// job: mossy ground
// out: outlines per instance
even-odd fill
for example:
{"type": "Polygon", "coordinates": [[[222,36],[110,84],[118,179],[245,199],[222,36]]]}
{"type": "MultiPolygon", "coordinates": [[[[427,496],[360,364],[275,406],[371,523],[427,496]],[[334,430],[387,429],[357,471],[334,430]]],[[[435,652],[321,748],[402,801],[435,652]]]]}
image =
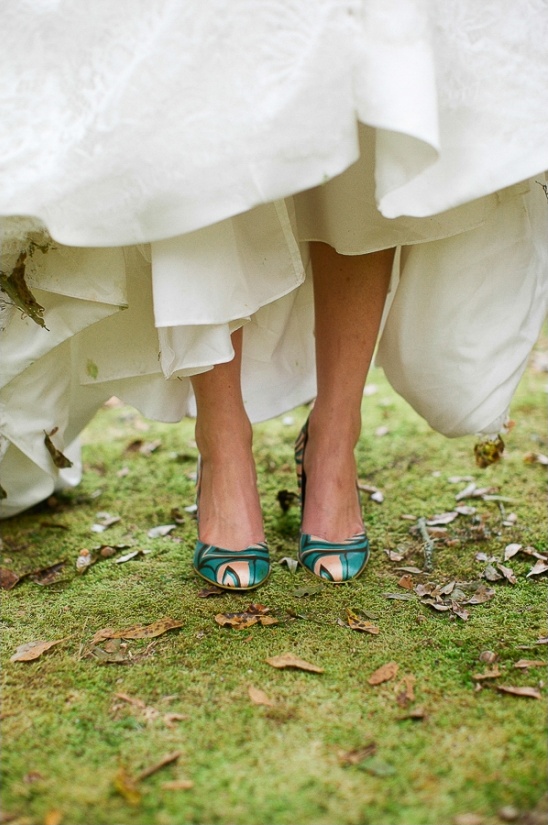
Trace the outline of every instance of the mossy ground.
{"type": "Polygon", "coordinates": [[[474,559],[478,551],[499,556],[510,541],[546,550],[546,505],[543,467],[522,460],[528,451],[548,452],[545,424],[546,375],[530,370],[523,380],[511,411],[517,424],[509,437],[504,461],[482,472],[473,464],[473,439],[450,441],[432,432],[390,389],[378,371],[369,378],[379,390],[364,399],[364,429],[358,452],[361,481],[381,488],[386,498],[381,505],[364,498],[364,513],[374,555],[361,580],[299,598],[292,591],[313,581],[276,563],[285,556],[295,557],[299,517],[296,506],[284,514],[276,500],[279,489],[296,490],[291,447],[307,410],[256,427],[256,455],[268,537],[274,564],[270,581],[254,594],[203,598],[190,565],[197,526],[190,515],[168,537],[150,539],[149,528],[173,522],[171,511],[193,503],[196,453],[191,420],[172,427],[144,421],[132,409],[114,406],[101,411],[85,433],[85,474],[81,486],[52,502],[3,524],[2,565],[17,572],[68,559],[63,581],[43,588],[26,578],[4,597],[3,677],[4,685],[3,809],[16,823],[84,825],[447,825],[466,812],[488,825],[498,823],[501,806],[513,805],[523,813],[535,807],[546,786],[545,702],[496,692],[494,683],[544,688],[542,669],[520,670],[512,666],[520,658],[545,659],[547,647],[534,644],[545,632],[547,577],[525,578],[533,560],[520,555],[511,560],[518,584],[496,583],[494,600],[471,608],[467,623],[410,600],[389,600],[384,593],[409,593],[398,585],[397,565],[423,566],[423,548],[401,515],[430,516],[453,508],[460,485],[448,481],[452,475],[471,475],[481,486],[493,486],[512,502],[502,506],[518,515],[515,526],[503,527],[503,511],[496,502],[473,501],[491,537],[473,542],[472,517],[462,516],[447,529],[460,542],[437,547],[433,574],[413,577],[414,582],[477,579],[486,565],[474,559]],[[101,664],[87,654],[89,641],[97,629],[150,623],[167,614],[184,626],[151,640],[127,642],[134,657],[130,664],[101,664]],[[73,565],[80,549],[108,542],[129,544],[152,552],[121,565],[105,559],[77,577],[73,565]],[[215,613],[243,610],[253,600],[266,604],[280,624],[234,631],[217,626],[215,613]],[[181,758],[140,783],[141,803],[131,807],[112,782],[121,765],[133,776],[176,749],[181,758]],[[289,651],[324,668],[324,674],[274,670],[265,658],[289,651]],[[9,661],[16,646],[35,639],[67,639],[30,663],[9,661]],[[477,658],[484,649],[496,652],[503,676],[478,691],[472,676],[487,667],[477,658]],[[355,633],[339,625],[349,607],[373,617],[380,634],[355,633]],[[405,675],[414,675],[416,700],[403,709],[396,700],[396,683],[405,675]],[[377,667],[391,660],[399,664],[398,678],[375,687],[366,680],[377,667]],[[99,509],[121,516],[121,521],[99,536],[89,531],[99,509]],[[345,765],[340,753],[376,744],[376,756],[356,765],[345,765]],[[133,438],[162,442],[150,455],[125,450],[133,438]],[[253,705],[247,693],[250,684],[267,692],[275,707],[253,705]],[[141,708],[116,698],[116,692],[137,698],[161,713],[149,721],[141,708]],[[181,777],[194,781],[191,790],[164,790],[162,784],[181,777]],[[405,561],[391,563],[384,549],[406,552],[405,561]],[[425,711],[422,720],[401,718],[418,706],[425,711]],[[187,716],[166,726],[165,712],[187,716]],[[383,425],[389,433],[373,435],[383,425]]]}

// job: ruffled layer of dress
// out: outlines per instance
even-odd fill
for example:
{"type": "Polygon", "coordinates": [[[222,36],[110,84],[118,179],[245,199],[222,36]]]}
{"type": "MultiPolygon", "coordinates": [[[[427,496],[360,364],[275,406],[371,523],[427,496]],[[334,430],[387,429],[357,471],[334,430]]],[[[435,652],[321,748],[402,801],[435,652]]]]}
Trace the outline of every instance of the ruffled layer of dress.
{"type": "Polygon", "coordinates": [[[267,418],[314,395],[312,298],[304,240],[325,240],[347,255],[401,245],[379,357],[392,383],[436,427],[449,435],[498,429],[539,328],[546,303],[546,200],[535,179],[548,167],[548,7],[540,0],[525,3],[416,0],[264,0],[223,0],[199,5],[170,0],[98,0],[91,9],[74,0],[6,2],[0,11],[4,43],[0,56],[0,202],[5,276],[12,272],[22,250],[27,252],[25,281],[44,310],[45,329],[12,305],[5,308],[1,342],[0,482],[7,492],[0,514],[10,515],[49,495],[58,482],[74,483],[79,473],[56,466],[45,444],[45,432],[65,455],[82,427],[113,393],[152,417],[174,422],[193,409],[189,376],[232,358],[231,331],[244,324],[244,394],[252,419],[267,418]]]}

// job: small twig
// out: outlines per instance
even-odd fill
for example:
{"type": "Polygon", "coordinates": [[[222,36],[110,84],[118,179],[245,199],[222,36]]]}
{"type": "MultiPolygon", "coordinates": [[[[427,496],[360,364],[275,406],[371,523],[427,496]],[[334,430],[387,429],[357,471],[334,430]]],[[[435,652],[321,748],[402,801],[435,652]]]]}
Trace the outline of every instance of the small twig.
{"type": "Polygon", "coordinates": [[[157,763],[139,773],[135,779],[137,783],[152,775],[165,766],[177,760],[181,755],[182,751],[176,751],[167,755],[157,763]]]}
{"type": "Polygon", "coordinates": [[[506,513],[504,505],[502,500],[498,499],[496,502],[500,512],[502,520],[504,521],[506,517],[506,513]]]}
{"type": "MultiPolygon", "coordinates": [[[[84,648],[84,642],[81,642],[77,653],[76,658],[77,661],[81,661],[82,657],[82,653],[84,648]]],[[[87,616],[84,622],[82,629],[82,635],[84,632],[87,624],[90,617],[88,616],[87,616]]]]}
{"type": "Polygon", "coordinates": [[[432,572],[434,566],[433,561],[434,547],[434,543],[428,532],[425,517],[420,517],[417,522],[417,527],[424,542],[423,552],[424,550],[424,572],[432,572]]]}

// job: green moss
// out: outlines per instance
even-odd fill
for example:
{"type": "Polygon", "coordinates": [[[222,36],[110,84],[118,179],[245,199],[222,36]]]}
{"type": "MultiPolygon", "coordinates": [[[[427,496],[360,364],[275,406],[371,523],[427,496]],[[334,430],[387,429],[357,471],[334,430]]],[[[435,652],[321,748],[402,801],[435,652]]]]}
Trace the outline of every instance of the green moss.
{"type": "MultiPolygon", "coordinates": [[[[480,552],[499,556],[510,541],[546,550],[546,521],[542,466],[522,461],[527,451],[548,452],[542,400],[545,378],[530,371],[523,380],[512,411],[518,425],[508,437],[504,461],[482,472],[473,463],[473,439],[446,440],[429,429],[375,372],[372,378],[380,392],[364,399],[364,432],[357,452],[361,481],[381,488],[386,498],[380,506],[364,496],[364,512],[373,550],[370,567],[360,581],[298,599],[292,592],[311,580],[276,563],[269,583],[256,594],[203,599],[190,566],[196,525],[190,514],[167,538],[149,539],[149,528],[172,521],[172,510],[193,504],[196,450],[190,420],[173,427],[145,421],[129,408],[109,407],[100,412],[85,434],[86,474],[79,488],[3,524],[2,565],[21,573],[67,558],[63,581],[43,588],[27,579],[5,595],[3,661],[4,701],[3,806],[32,825],[42,823],[48,811],[61,810],[65,825],[183,825],[187,823],[254,825],[447,825],[461,812],[475,812],[494,825],[502,804],[530,810],[537,802],[546,764],[544,702],[498,693],[490,681],[478,692],[472,676],[487,667],[478,658],[483,649],[497,651],[503,684],[539,686],[543,671],[512,668],[517,658],[545,658],[545,646],[520,649],[545,633],[546,577],[526,579],[531,563],[522,555],[511,560],[518,584],[495,583],[496,595],[488,604],[470,607],[470,621],[452,620],[417,601],[387,600],[385,593],[402,593],[397,566],[423,566],[422,543],[401,515],[429,516],[452,509],[461,486],[448,479],[469,474],[482,486],[493,486],[512,502],[474,501],[487,538],[477,541],[471,517],[460,517],[447,528],[457,543],[436,545],[434,573],[414,581],[477,580],[485,565],[474,557],[480,552]],[[129,664],[101,664],[87,655],[89,640],[99,628],[152,622],[167,614],[184,625],[155,639],[127,642],[134,658],[129,664]],[[114,790],[113,779],[121,764],[134,776],[173,750],[181,751],[180,760],[141,782],[142,804],[134,809],[114,790]],[[237,632],[218,627],[215,613],[242,610],[252,599],[268,605],[280,624],[237,632]],[[106,559],[77,576],[73,566],[80,548],[122,543],[150,552],[122,565],[106,559]],[[287,650],[324,667],[323,675],[272,669],[264,659],[287,650]],[[9,662],[16,646],[35,639],[66,639],[33,663],[9,662]],[[340,754],[376,742],[376,763],[393,768],[387,776],[368,772],[368,763],[344,766],[340,754]],[[375,617],[379,635],[356,634],[338,623],[349,607],[375,617]],[[372,688],[367,679],[376,668],[392,659],[400,665],[397,679],[372,688]],[[400,677],[414,675],[416,700],[406,709],[396,702],[400,677]],[[102,509],[122,517],[120,522],[99,535],[89,529],[102,509]],[[273,708],[252,705],[247,690],[251,683],[276,700],[273,708]],[[189,791],[164,791],[163,781],[182,777],[194,780],[189,791]],[[126,448],[136,439],[162,442],[149,456],[126,448]],[[159,712],[154,719],[115,694],[138,698],[159,712]],[[425,710],[422,721],[403,718],[414,706],[425,710]],[[404,562],[390,562],[385,548],[405,553],[404,562]],[[181,714],[187,718],[166,725],[166,712],[181,714]],[[502,525],[509,511],[517,515],[515,526],[502,525]],[[390,430],[385,436],[372,435],[381,424],[390,430]]],[[[297,409],[291,426],[280,419],[256,426],[255,446],[267,534],[274,560],[295,555],[300,516],[296,507],[283,514],[276,500],[279,489],[296,490],[292,464],[293,441],[308,411],[297,409]]]]}

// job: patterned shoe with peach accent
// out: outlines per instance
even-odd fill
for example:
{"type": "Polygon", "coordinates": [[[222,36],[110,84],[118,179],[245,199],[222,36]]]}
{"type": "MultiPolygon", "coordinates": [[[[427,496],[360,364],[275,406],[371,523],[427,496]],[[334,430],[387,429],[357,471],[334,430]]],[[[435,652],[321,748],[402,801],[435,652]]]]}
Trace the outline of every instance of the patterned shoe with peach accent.
{"type": "MultiPolygon", "coordinates": [[[[368,539],[364,531],[346,540],[339,542],[330,542],[319,537],[301,532],[300,537],[298,557],[299,561],[304,568],[320,579],[333,583],[341,583],[355,579],[362,573],[369,559],[370,553],[368,539]]],[[[308,437],[308,419],[301,430],[295,444],[295,455],[296,469],[301,501],[301,512],[303,512],[306,492],[306,475],[304,471],[304,455],[308,437]]]]}
{"type": "Polygon", "coordinates": [[[342,542],[329,542],[321,538],[301,533],[298,558],[304,568],[319,578],[334,583],[346,582],[356,578],[362,573],[369,559],[369,542],[364,532],[342,542]]]}
{"type": "Polygon", "coordinates": [[[193,564],[195,572],[210,583],[224,589],[240,591],[251,590],[261,585],[267,580],[270,573],[269,552],[266,543],[262,542],[253,545],[241,551],[234,551],[207,544],[197,540],[195,550],[193,564]]]}

